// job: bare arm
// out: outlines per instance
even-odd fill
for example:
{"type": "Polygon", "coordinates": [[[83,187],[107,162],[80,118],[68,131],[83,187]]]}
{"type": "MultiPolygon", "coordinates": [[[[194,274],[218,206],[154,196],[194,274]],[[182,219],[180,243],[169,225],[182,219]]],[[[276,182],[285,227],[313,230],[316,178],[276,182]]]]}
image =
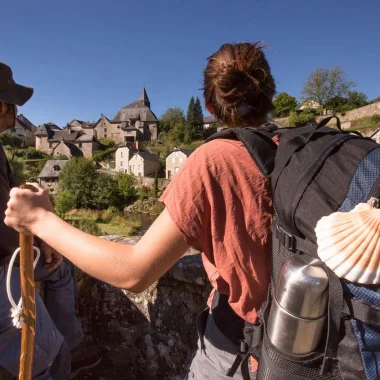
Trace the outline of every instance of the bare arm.
{"type": "Polygon", "coordinates": [[[165,209],[140,241],[134,246],[112,242],[92,236],[73,227],[51,212],[51,206],[46,193],[40,187],[35,193],[27,190],[13,189],[6,213],[5,223],[9,226],[14,228],[20,232],[32,233],[43,240],[53,248],[65,256],[76,265],[89,274],[103,281],[118,287],[140,293],[157,280],[185,253],[188,248],[178,228],[172,220],[168,212],[165,209]]]}

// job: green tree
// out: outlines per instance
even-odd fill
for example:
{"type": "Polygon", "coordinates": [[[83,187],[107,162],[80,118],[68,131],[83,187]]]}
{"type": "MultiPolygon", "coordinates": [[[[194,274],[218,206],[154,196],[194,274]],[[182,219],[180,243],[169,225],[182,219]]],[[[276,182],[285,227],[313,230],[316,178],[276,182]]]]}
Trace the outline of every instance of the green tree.
{"type": "Polygon", "coordinates": [[[55,211],[59,216],[63,217],[66,213],[72,209],[76,208],[77,205],[75,196],[68,190],[62,190],[61,192],[60,190],[54,200],[54,205],[55,211]]]}
{"type": "Polygon", "coordinates": [[[344,108],[348,106],[348,99],[344,97],[338,96],[336,96],[329,100],[326,104],[326,108],[334,112],[341,112],[344,108]]]}
{"type": "Polygon", "coordinates": [[[201,138],[203,134],[203,115],[202,110],[199,99],[195,100],[192,96],[188,108],[186,121],[185,136],[184,140],[188,143],[194,140],[201,138]]]}
{"type": "Polygon", "coordinates": [[[109,138],[105,138],[100,140],[102,150],[107,150],[105,149],[111,148],[115,146],[115,143],[113,139],[109,138]]]}
{"type": "Polygon", "coordinates": [[[66,190],[71,192],[75,200],[75,208],[91,208],[93,205],[93,191],[96,178],[98,174],[96,171],[95,165],[90,161],[82,157],[71,159],[65,166],[61,172],[59,186],[59,192],[66,190]]]}
{"type": "Polygon", "coordinates": [[[297,107],[297,102],[296,98],[292,96],[285,92],[280,92],[275,98],[273,102],[275,108],[274,112],[275,116],[280,117],[285,117],[289,116],[292,111],[296,111],[297,107]]]}
{"type": "Polygon", "coordinates": [[[320,104],[323,109],[326,109],[329,101],[335,97],[340,97],[347,96],[349,92],[356,84],[352,81],[347,80],[346,75],[340,66],[336,66],[331,69],[318,68],[312,73],[304,84],[302,92],[305,100],[312,100],[320,104]]]}
{"type": "Polygon", "coordinates": [[[0,144],[2,144],[4,146],[9,146],[20,147],[22,142],[21,138],[16,134],[15,133],[11,133],[7,131],[6,131],[0,134],[0,144]]]}
{"type": "Polygon", "coordinates": [[[375,102],[380,102],[380,97],[378,97],[370,101],[370,104],[377,103],[375,102]]]}
{"type": "Polygon", "coordinates": [[[184,141],[185,133],[185,122],[181,120],[178,120],[178,121],[169,132],[169,138],[174,142],[179,143],[177,142],[182,142],[184,141]]]}
{"type": "Polygon", "coordinates": [[[203,124],[203,112],[202,107],[200,101],[198,97],[196,97],[194,108],[195,120],[195,134],[196,139],[201,139],[203,136],[203,129],[204,131],[203,124]]]}
{"type": "Polygon", "coordinates": [[[347,100],[349,104],[351,104],[357,108],[364,106],[368,104],[368,99],[366,95],[362,92],[353,91],[349,91],[348,94],[347,100]]]}
{"type": "Polygon", "coordinates": [[[116,177],[117,187],[119,193],[122,198],[124,204],[128,204],[136,198],[138,192],[137,191],[136,186],[135,188],[136,181],[135,177],[132,175],[125,174],[121,173],[118,173],[116,177]]]}
{"type": "Polygon", "coordinates": [[[299,113],[295,112],[291,112],[289,119],[289,125],[292,126],[296,127],[303,126],[307,125],[308,123],[312,123],[316,121],[315,114],[311,112],[305,111],[299,113]]]}
{"type": "Polygon", "coordinates": [[[169,132],[179,123],[183,124],[185,123],[185,119],[183,110],[179,107],[171,107],[173,108],[168,108],[165,112],[161,117],[159,123],[160,128],[160,132],[169,132]]]}
{"type": "Polygon", "coordinates": [[[93,184],[91,205],[93,209],[103,210],[113,206],[116,207],[121,207],[121,198],[120,194],[118,190],[118,185],[117,181],[108,175],[102,173],[98,173],[93,184]]]}

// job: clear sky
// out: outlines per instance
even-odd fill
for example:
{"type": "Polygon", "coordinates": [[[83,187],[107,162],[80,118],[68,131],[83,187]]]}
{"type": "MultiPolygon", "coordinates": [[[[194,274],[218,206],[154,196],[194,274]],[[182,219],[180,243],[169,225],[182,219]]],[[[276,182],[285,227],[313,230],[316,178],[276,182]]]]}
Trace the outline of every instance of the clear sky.
{"type": "Polygon", "coordinates": [[[136,100],[145,85],[152,104],[152,109],[159,117],[168,107],[179,106],[186,111],[190,96],[201,96],[202,73],[207,57],[226,42],[252,41],[262,40],[270,46],[268,55],[277,84],[277,92],[286,91],[299,99],[304,81],[318,67],[328,68],[339,64],[351,79],[357,82],[357,91],[365,92],[370,100],[380,95],[380,0],[320,0],[316,1],[298,0],[139,0],[110,0],[106,1],[92,0],[3,0],[1,6],[1,60],[12,67],[17,81],[35,88],[35,94],[29,103],[19,110],[35,124],[52,121],[62,127],[75,118],[88,121],[97,120],[102,112],[112,119],[120,108],[136,100]]]}

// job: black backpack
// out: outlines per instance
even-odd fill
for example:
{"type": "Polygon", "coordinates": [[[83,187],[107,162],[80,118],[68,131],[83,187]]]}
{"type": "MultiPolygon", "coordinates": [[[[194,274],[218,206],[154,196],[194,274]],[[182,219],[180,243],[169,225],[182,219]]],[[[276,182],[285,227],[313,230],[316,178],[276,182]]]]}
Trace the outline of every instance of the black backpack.
{"type": "Polygon", "coordinates": [[[326,127],[332,116],[318,124],[302,127],[278,129],[273,123],[257,128],[235,128],[225,129],[211,137],[208,141],[218,138],[237,139],[243,143],[258,167],[264,175],[271,178],[271,182],[275,213],[273,220],[272,278],[267,300],[261,308],[259,324],[253,325],[243,321],[232,312],[225,296],[217,294],[212,304],[212,314],[216,324],[224,334],[232,340],[240,342],[240,351],[228,375],[232,377],[240,365],[244,379],[250,379],[248,367],[249,356],[253,355],[259,363],[257,380],[344,379],[380,379],[380,285],[359,285],[339,278],[323,264],[328,273],[329,283],[329,295],[326,328],[319,347],[312,353],[304,355],[288,355],[275,348],[268,338],[265,328],[279,272],[284,262],[295,255],[302,257],[307,256],[318,258],[315,230],[317,222],[323,217],[338,211],[351,211],[358,203],[365,203],[371,198],[380,199],[380,145],[368,138],[342,131],[337,117],[337,129],[326,127]],[[280,141],[278,146],[272,141],[275,135],[279,135],[280,141]]]}

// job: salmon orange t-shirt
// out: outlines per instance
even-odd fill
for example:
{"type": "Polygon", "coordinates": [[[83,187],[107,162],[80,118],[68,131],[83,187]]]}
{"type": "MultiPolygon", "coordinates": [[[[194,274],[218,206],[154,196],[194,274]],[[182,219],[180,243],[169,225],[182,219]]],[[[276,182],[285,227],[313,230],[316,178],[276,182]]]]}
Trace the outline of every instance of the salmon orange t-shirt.
{"type": "Polygon", "coordinates": [[[258,312],[267,295],[267,290],[270,282],[272,201],[269,180],[264,177],[241,142],[221,139],[212,141],[201,146],[187,159],[173,179],[161,198],[173,221],[181,232],[187,244],[201,251],[205,269],[213,288],[228,296],[230,306],[241,317],[251,323],[256,322],[258,312]]]}

